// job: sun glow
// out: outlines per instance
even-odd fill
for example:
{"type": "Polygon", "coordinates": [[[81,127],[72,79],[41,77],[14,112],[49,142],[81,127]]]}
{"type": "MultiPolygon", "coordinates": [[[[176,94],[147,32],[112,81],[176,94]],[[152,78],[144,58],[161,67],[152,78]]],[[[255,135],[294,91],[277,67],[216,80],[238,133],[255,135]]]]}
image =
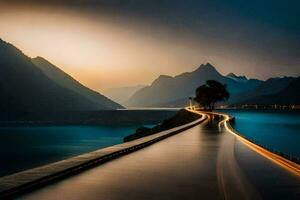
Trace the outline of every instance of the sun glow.
{"type": "Polygon", "coordinates": [[[124,24],[120,21],[114,20],[105,15],[84,15],[75,11],[34,8],[21,8],[0,9],[0,37],[16,46],[26,54],[32,57],[41,56],[58,66],[85,84],[95,89],[141,83],[149,83],[161,73],[171,74],[166,66],[173,66],[172,71],[177,73],[183,71],[175,68],[183,65],[182,61],[173,58],[178,57],[184,50],[186,54],[192,51],[183,46],[179,47],[175,43],[165,42],[166,40],[162,38],[156,38],[151,35],[143,34],[138,30],[140,25],[124,24]]]}

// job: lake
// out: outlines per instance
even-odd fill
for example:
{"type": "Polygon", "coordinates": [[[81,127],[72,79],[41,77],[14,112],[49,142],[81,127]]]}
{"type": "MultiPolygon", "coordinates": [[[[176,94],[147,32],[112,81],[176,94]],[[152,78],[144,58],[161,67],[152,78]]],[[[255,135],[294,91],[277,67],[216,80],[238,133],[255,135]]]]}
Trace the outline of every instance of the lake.
{"type": "Polygon", "coordinates": [[[237,131],[243,135],[259,144],[266,146],[271,149],[282,152],[288,155],[292,155],[300,158],[300,111],[268,111],[246,110],[221,110],[235,117],[235,122],[233,126],[237,131]]]}
{"type": "MultiPolygon", "coordinates": [[[[135,131],[140,125],[133,125],[131,126],[32,126],[24,127],[26,126],[12,127],[0,127],[0,156],[1,161],[0,170],[0,176],[10,174],[27,169],[64,159],[84,153],[89,152],[123,142],[123,137],[135,132],[135,131]]],[[[149,127],[153,125],[145,125],[149,127]]]]}
{"type": "MultiPolygon", "coordinates": [[[[115,144],[122,143],[123,137],[135,132],[136,128],[140,127],[140,124],[129,126],[38,126],[0,127],[0,156],[1,161],[0,170],[0,176],[6,175],[34,167],[57,161],[84,153],[89,152],[115,144]]],[[[272,149],[296,156],[300,157],[300,112],[243,110],[221,110],[236,117],[236,121],[233,127],[243,135],[260,144],[267,146],[272,149]]]]}

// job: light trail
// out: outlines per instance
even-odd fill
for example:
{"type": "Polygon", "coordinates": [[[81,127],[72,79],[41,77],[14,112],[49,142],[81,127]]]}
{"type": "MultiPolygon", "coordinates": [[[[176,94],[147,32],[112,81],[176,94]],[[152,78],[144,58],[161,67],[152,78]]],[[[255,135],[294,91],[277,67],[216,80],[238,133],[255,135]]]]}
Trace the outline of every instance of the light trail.
{"type": "MultiPolygon", "coordinates": [[[[223,120],[219,122],[219,127],[223,124],[226,130],[233,135],[240,141],[251,149],[258,153],[259,154],[272,161],[285,169],[296,175],[300,177],[300,165],[289,160],[281,156],[271,152],[252,142],[248,140],[241,136],[240,135],[239,133],[234,130],[230,124],[230,120],[231,118],[229,115],[221,113],[211,112],[202,112],[202,113],[208,114],[206,113],[217,115],[224,117],[224,119],[223,120]]],[[[197,113],[198,112],[200,114],[201,112],[197,111],[185,108],[191,112],[197,113]]]]}

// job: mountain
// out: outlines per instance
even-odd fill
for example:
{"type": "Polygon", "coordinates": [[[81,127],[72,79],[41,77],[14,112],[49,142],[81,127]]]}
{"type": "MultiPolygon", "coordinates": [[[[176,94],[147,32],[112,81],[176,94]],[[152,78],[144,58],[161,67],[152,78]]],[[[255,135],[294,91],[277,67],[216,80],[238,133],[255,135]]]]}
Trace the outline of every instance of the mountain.
{"type": "Polygon", "coordinates": [[[261,84],[253,91],[251,92],[258,96],[259,95],[265,95],[274,94],[282,90],[288,86],[295,78],[293,77],[285,77],[281,78],[271,78],[261,84]]]}
{"type": "Polygon", "coordinates": [[[229,74],[225,76],[239,82],[246,82],[249,80],[245,77],[247,76],[238,76],[233,73],[229,73],[229,74]]]}
{"type": "Polygon", "coordinates": [[[30,60],[48,77],[48,78],[53,81],[59,85],[76,93],[83,96],[91,101],[95,103],[99,103],[102,104],[100,105],[109,109],[121,108],[123,107],[116,103],[99,93],[90,89],[83,85],[72,77],[45,59],[41,57],[37,57],[30,60]]]}
{"type": "Polygon", "coordinates": [[[143,85],[139,85],[135,86],[124,87],[116,88],[110,88],[106,90],[103,91],[103,94],[113,100],[121,104],[125,103],[133,94],[142,88],[146,86],[143,85]]]}
{"type": "Polygon", "coordinates": [[[97,102],[93,101],[86,97],[57,83],[49,78],[40,68],[35,65],[29,57],[25,55],[18,49],[12,45],[0,39],[0,100],[1,98],[0,109],[1,112],[14,112],[25,111],[29,112],[42,111],[66,111],[112,109],[115,109],[121,107],[117,104],[111,104],[116,106],[109,107],[105,102],[103,105],[101,101],[97,102]]]}
{"type": "Polygon", "coordinates": [[[188,97],[193,96],[196,88],[205,83],[206,80],[216,80],[223,83],[227,85],[229,91],[233,95],[252,90],[259,85],[262,81],[254,79],[250,79],[246,81],[237,81],[230,78],[222,75],[209,63],[203,64],[194,71],[190,72],[186,72],[174,77],[163,75],[159,76],[151,85],[143,88],[138,91],[127,101],[125,105],[130,106],[140,107],[147,106],[169,106],[173,107],[185,105],[188,97]]]}
{"type": "Polygon", "coordinates": [[[253,90],[247,91],[238,95],[232,96],[231,100],[230,98],[230,103],[235,104],[243,104],[247,103],[254,102],[254,99],[257,99],[264,96],[272,95],[278,93],[286,88],[295,78],[293,77],[285,77],[281,78],[271,78],[265,81],[260,84],[255,88],[253,90]]]}
{"type": "Polygon", "coordinates": [[[268,80],[256,89],[253,93],[254,95],[240,102],[242,104],[295,104],[299,105],[300,103],[300,97],[299,93],[300,89],[300,77],[296,78],[290,77],[286,77],[282,78],[276,78],[270,79],[268,80]]]}

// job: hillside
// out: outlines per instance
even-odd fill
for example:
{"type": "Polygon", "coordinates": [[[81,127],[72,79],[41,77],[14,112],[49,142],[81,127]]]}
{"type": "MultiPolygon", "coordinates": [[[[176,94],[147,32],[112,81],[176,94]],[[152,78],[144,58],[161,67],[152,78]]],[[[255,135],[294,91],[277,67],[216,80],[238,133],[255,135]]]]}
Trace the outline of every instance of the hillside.
{"type": "Polygon", "coordinates": [[[32,61],[39,69],[43,71],[46,76],[53,81],[61,86],[79,94],[85,97],[91,101],[95,103],[98,103],[105,107],[109,109],[122,108],[122,106],[116,103],[99,93],[90,89],[83,85],[72,77],[45,59],[41,57],[37,57],[32,59],[32,61]]]}
{"type": "MultiPolygon", "coordinates": [[[[273,92],[275,89],[275,92],[271,93],[270,92],[255,96],[247,99],[239,103],[244,104],[286,104],[290,105],[295,104],[299,105],[300,103],[300,97],[299,93],[300,89],[300,77],[296,78],[292,78],[288,77],[290,78],[285,78],[277,79],[277,84],[274,83],[274,80],[270,80],[268,85],[271,87],[272,85],[273,92]],[[269,83],[272,82],[272,84],[269,83]]],[[[268,81],[264,84],[265,85],[266,85],[268,81]]],[[[259,90],[262,86],[258,88],[259,90]]]]}
{"type": "MultiPolygon", "coordinates": [[[[1,97],[0,111],[4,112],[21,111],[33,112],[38,111],[66,111],[89,110],[113,109],[104,103],[92,101],[86,97],[65,87],[63,87],[46,76],[43,71],[33,64],[32,60],[11,44],[7,43],[0,39],[0,99],[1,97]]],[[[113,107],[118,109],[118,106],[113,107]]]]}
{"type": "Polygon", "coordinates": [[[267,96],[271,96],[285,89],[295,78],[293,77],[285,77],[281,78],[271,78],[265,81],[260,84],[255,88],[254,89],[240,94],[241,95],[236,95],[231,97],[230,102],[232,104],[242,104],[258,101],[254,104],[256,104],[262,101],[258,99],[264,98],[262,97],[267,96]]]}
{"type": "Polygon", "coordinates": [[[115,88],[110,88],[103,91],[103,93],[104,95],[121,104],[125,103],[133,94],[142,88],[146,86],[142,85],[138,85],[136,86],[123,87],[115,88]]]}
{"type": "Polygon", "coordinates": [[[195,71],[183,73],[179,75],[174,77],[163,75],[159,76],[151,85],[143,88],[138,91],[127,101],[125,105],[130,106],[140,107],[147,106],[168,106],[172,107],[181,106],[187,102],[187,98],[194,95],[195,89],[201,85],[205,83],[206,80],[216,80],[225,84],[232,95],[234,95],[251,90],[258,86],[262,81],[254,79],[250,79],[245,81],[237,81],[229,77],[223,76],[209,63],[203,64],[198,68],[195,71]]]}

